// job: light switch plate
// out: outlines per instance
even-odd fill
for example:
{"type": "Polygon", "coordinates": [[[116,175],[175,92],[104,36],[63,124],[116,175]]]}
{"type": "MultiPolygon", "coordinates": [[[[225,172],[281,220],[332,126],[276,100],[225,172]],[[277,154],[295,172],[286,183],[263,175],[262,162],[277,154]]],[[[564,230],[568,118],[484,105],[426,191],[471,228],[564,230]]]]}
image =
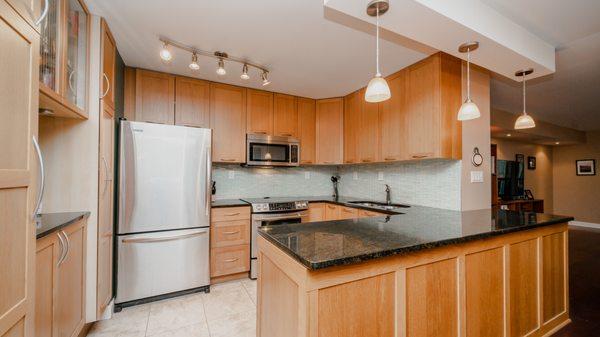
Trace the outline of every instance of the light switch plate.
{"type": "Polygon", "coordinates": [[[308,172],[305,172],[305,179],[308,180],[310,179],[310,172],[306,171],[308,172]]]}
{"type": "Polygon", "coordinates": [[[353,180],[358,180],[358,173],[359,172],[355,171],[353,173],[353,180]]]}
{"type": "Polygon", "coordinates": [[[233,170],[229,170],[228,173],[228,178],[230,179],[234,179],[235,175],[235,171],[233,170]]]}
{"type": "Polygon", "coordinates": [[[381,171],[379,171],[378,174],[378,179],[379,181],[383,181],[384,179],[384,173],[381,171]]]}
{"type": "Polygon", "coordinates": [[[471,183],[483,183],[484,181],[483,171],[471,171],[471,183]]]}

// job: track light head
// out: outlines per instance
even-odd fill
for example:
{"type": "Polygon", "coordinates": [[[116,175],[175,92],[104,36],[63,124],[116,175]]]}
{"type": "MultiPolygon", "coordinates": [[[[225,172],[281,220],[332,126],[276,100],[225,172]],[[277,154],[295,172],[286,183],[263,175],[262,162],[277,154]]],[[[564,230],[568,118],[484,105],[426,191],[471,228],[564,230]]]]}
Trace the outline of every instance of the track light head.
{"type": "Polygon", "coordinates": [[[224,62],[222,58],[219,58],[218,65],[218,69],[217,67],[216,73],[221,76],[226,75],[226,71],[224,67],[224,62]]]}
{"type": "Polygon", "coordinates": [[[192,55],[192,61],[189,65],[189,68],[194,71],[196,71],[200,69],[200,67],[198,63],[197,62],[197,55],[198,54],[194,53],[192,55]]]}
{"type": "Polygon", "coordinates": [[[168,44],[164,42],[163,47],[160,52],[160,56],[163,61],[166,62],[170,62],[172,59],[172,55],[169,49],[168,48],[168,44]]]}
{"type": "Polygon", "coordinates": [[[242,73],[240,77],[240,78],[244,80],[247,80],[251,77],[248,74],[248,65],[244,63],[242,73]]]}
{"type": "Polygon", "coordinates": [[[268,79],[268,72],[264,71],[263,72],[261,75],[262,81],[262,85],[265,86],[270,84],[271,83],[268,79]]]}

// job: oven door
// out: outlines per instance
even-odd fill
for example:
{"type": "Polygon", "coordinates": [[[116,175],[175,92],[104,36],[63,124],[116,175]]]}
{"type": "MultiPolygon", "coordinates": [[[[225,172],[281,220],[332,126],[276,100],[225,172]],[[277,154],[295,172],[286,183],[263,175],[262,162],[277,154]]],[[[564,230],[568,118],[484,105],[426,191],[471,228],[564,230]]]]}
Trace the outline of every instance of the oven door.
{"type": "Polygon", "coordinates": [[[252,217],[251,242],[251,268],[250,275],[252,279],[255,279],[258,271],[257,266],[257,261],[258,249],[257,244],[258,232],[258,228],[262,226],[270,226],[304,222],[308,220],[309,213],[306,211],[298,211],[287,213],[259,214],[253,214],[252,217]]]}

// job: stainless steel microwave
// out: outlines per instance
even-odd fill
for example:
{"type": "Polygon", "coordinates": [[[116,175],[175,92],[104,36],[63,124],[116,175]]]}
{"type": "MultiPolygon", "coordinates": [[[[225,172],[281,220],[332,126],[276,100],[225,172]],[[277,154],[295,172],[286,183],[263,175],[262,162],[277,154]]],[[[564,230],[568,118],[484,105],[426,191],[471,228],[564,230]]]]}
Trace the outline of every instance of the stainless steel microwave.
{"type": "Polygon", "coordinates": [[[247,147],[246,166],[285,166],[290,167],[295,166],[299,166],[300,160],[300,147],[299,140],[292,137],[274,136],[262,134],[247,134],[247,147]]]}

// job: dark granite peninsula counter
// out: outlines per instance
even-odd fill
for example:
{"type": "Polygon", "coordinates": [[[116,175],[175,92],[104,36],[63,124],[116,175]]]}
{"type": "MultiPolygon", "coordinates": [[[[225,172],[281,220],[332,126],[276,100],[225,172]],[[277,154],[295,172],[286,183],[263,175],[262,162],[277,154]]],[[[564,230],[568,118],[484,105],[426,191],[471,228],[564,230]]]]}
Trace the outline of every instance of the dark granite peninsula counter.
{"type": "Polygon", "coordinates": [[[40,239],[52,233],[62,229],[67,226],[85,218],[87,218],[91,212],[83,211],[81,212],[71,212],[49,213],[42,214],[36,217],[36,239],[40,239]]]}
{"type": "MultiPolygon", "coordinates": [[[[259,266],[258,332],[260,337],[274,337],[287,330],[286,336],[308,337],[313,336],[439,336],[474,335],[547,336],[570,322],[568,308],[568,223],[573,217],[522,212],[484,210],[463,212],[416,206],[392,210],[388,216],[268,226],[259,228],[258,250],[259,266]],[[276,314],[278,320],[268,320],[276,314]]],[[[317,202],[328,202],[355,207],[351,200],[316,198],[317,202]]]]}

